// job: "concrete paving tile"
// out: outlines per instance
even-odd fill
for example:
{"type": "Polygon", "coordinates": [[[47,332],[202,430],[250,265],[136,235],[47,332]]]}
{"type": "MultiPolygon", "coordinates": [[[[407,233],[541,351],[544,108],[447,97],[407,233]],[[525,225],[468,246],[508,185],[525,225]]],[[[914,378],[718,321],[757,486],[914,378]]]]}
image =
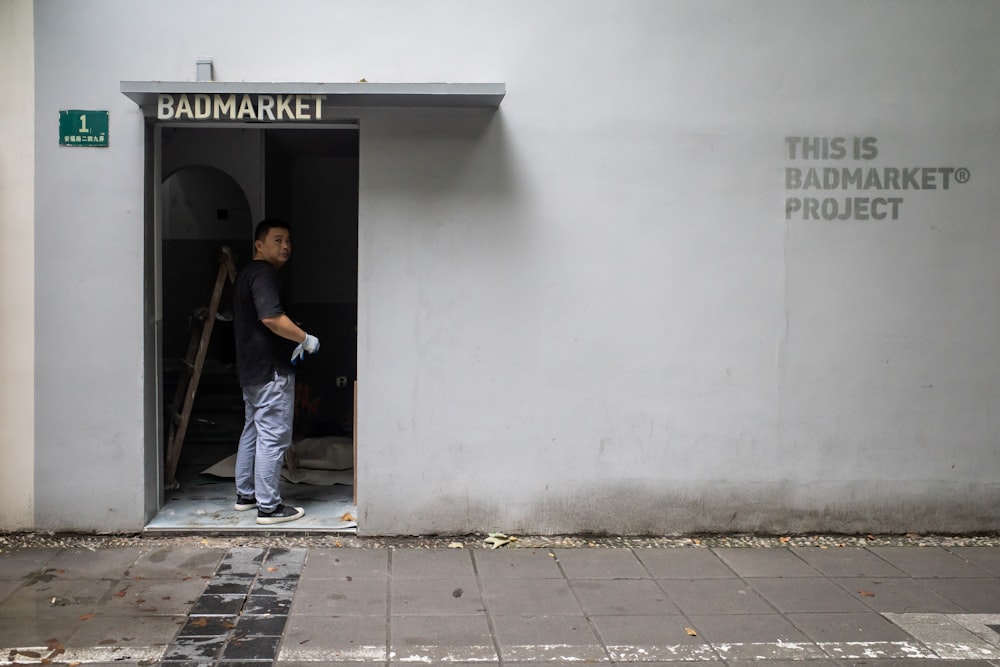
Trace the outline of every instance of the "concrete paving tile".
{"type": "Polygon", "coordinates": [[[208,580],[202,594],[211,595],[232,595],[241,594],[246,595],[250,593],[251,589],[256,583],[256,577],[245,575],[219,575],[208,580]]]}
{"type": "Polygon", "coordinates": [[[331,548],[333,549],[309,549],[301,575],[301,579],[322,578],[384,578],[388,577],[389,549],[383,549],[331,548]]]}
{"type": "Polygon", "coordinates": [[[393,616],[390,621],[390,658],[394,661],[426,662],[499,661],[485,615],[449,616],[393,616]]]}
{"type": "Polygon", "coordinates": [[[737,576],[712,550],[704,548],[668,548],[666,549],[636,549],[634,553],[655,579],[664,579],[732,578],[737,576]]]}
{"type": "Polygon", "coordinates": [[[568,579],[610,579],[633,578],[649,578],[649,576],[631,549],[575,549],[559,548],[552,551],[568,579]]]}
{"type": "Polygon", "coordinates": [[[831,580],[868,607],[878,612],[895,612],[899,613],[918,612],[956,613],[962,611],[959,606],[924,586],[917,580],[910,578],[893,578],[882,579],[860,578],[836,578],[831,580]]]}
{"type": "MultiPolygon", "coordinates": [[[[338,667],[388,667],[388,663],[380,661],[367,661],[363,662],[345,661],[332,659],[328,662],[336,661],[338,667]]],[[[317,667],[317,661],[287,660],[279,660],[274,663],[274,667],[317,667]]],[[[482,667],[488,667],[491,663],[481,663],[482,667]]]]}
{"type": "Polygon", "coordinates": [[[292,602],[291,598],[268,595],[257,596],[253,595],[247,597],[242,609],[242,614],[259,615],[287,615],[290,610],[292,602]]]}
{"type": "MultiPolygon", "coordinates": [[[[994,547],[951,547],[949,549],[953,554],[995,576],[1000,578],[1000,548],[994,547]]],[[[0,568],[2,568],[2,560],[0,560],[0,568]]]]}
{"type": "MultiPolygon", "coordinates": [[[[769,659],[762,663],[760,659],[727,659],[724,664],[728,667],[762,667],[762,665],[769,667],[821,667],[852,667],[856,665],[867,667],[867,662],[839,662],[831,659],[824,654],[821,662],[815,662],[802,659],[769,659]]],[[[919,663],[915,664],[911,663],[910,667],[920,667],[919,663]]]]}
{"type": "Polygon", "coordinates": [[[225,643],[225,636],[217,637],[185,637],[177,638],[164,654],[162,658],[163,662],[172,661],[213,661],[218,657],[225,643]]]}
{"type": "Polygon", "coordinates": [[[472,575],[463,577],[423,579],[393,579],[391,587],[391,611],[392,615],[419,614],[444,615],[475,614],[483,612],[485,608],[479,592],[476,580],[472,575]]]}
{"type": "Polygon", "coordinates": [[[615,616],[598,615],[591,618],[599,638],[607,648],[608,653],[617,662],[640,662],[645,666],[651,661],[700,661],[718,659],[718,655],[702,636],[689,634],[687,630],[692,624],[683,615],[615,616]]]}
{"type": "Polygon", "coordinates": [[[501,659],[506,662],[547,661],[608,661],[607,654],[584,616],[556,615],[537,616],[523,615],[494,615],[492,618],[496,640],[500,647],[501,659]]]}
{"type": "Polygon", "coordinates": [[[885,613],[884,617],[930,650],[938,657],[946,659],[967,659],[972,658],[997,660],[1000,656],[1000,651],[995,643],[985,641],[974,629],[966,626],[973,625],[968,615],[959,622],[958,615],[951,615],[932,613],[885,613]]]}
{"type": "Polygon", "coordinates": [[[247,596],[239,595],[202,595],[196,599],[190,610],[191,615],[225,615],[229,616],[239,614],[243,608],[247,596]]]}
{"type": "Polygon", "coordinates": [[[6,552],[0,552],[0,580],[19,580],[37,572],[44,570],[51,559],[60,552],[59,548],[29,548],[6,552]]]}
{"type": "Polygon", "coordinates": [[[255,596],[268,596],[291,600],[298,588],[300,581],[297,576],[290,576],[283,579],[267,579],[262,577],[257,579],[250,590],[250,595],[255,596]]]}
{"type": "Polygon", "coordinates": [[[978,567],[970,563],[940,547],[889,547],[869,547],[870,551],[915,578],[930,578],[934,577],[949,578],[968,577],[972,578],[985,576],[983,571],[978,567]]]}
{"type": "MultiPolygon", "coordinates": [[[[106,662],[87,662],[85,667],[149,667],[150,663],[150,659],[140,658],[133,658],[133,656],[122,656],[121,660],[110,661],[106,662]]],[[[68,667],[68,663],[52,663],[51,667],[68,667]]],[[[177,663],[170,663],[172,667],[177,663]]]]}
{"type": "Polygon", "coordinates": [[[255,547],[234,547],[227,550],[215,571],[219,574],[248,574],[255,575],[259,573],[267,549],[255,547]]]}
{"type": "Polygon", "coordinates": [[[251,636],[281,636],[287,623],[287,616],[283,615],[240,615],[236,621],[236,633],[251,636]]]}
{"type": "Polygon", "coordinates": [[[559,568],[555,558],[548,549],[525,548],[521,549],[471,550],[479,576],[485,579],[532,579],[551,578],[562,579],[563,575],[559,568]]]}
{"type": "Polygon", "coordinates": [[[779,579],[775,578],[758,578],[747,582],[781,613],[804,612],[868,612],[868,608],[851,594],[840,588],[827,579],[816,578],[779,579]]]}
{"type": "Polygon", "coordinates": [[[354,578],[350,580],[342,579],[319,579],[311,580],[308,585],[299,584],[290,612],[291,615],[318,615],[327,616],[349,614],[368,616],[379,616],[384,619],[386,615],[388,595],[386,581],[381,579],[354,578]]]}
{"type": "Polygon", "coordinates": [[[276,657],[281,636],[234,636],[227,643],[220,656],[220,661],[239,661],[272,660],[276,657]]]}
{"type": "Polygon", "coordinates": [[[307,548],[279,548],[273,547],[268,550],[261,567],[260,577],[267,579],[285,579],[292,575],[298,576],[302,571],[307,554],[307,548]]]}
{"type": "Polygon", "coordinates": [[[21,582],[16,580],[0,580],[0,604],[17,589],[21,586],[21,582]]]}
{"type": "Polygon", "coordinates": [[[669,599],[685,614],[726,614],[773,613],[774,609],[748,583],[738,579],[700,579],[687,581],[679,580],[662,580],[658,582],[665,591],[669,599]]]}
{"type": "Polygon", "coordinates": [[[816,643],[831,642],[891,642],[912,640],[911,636],[876,612],[865,613],[794,613],[786,616],[790,622],[816,643]]]}
{"type": "Polygon", "coordinates": [[[791,552],[828,577],[907,577],[905,573],[863,547],[824,548],[812,547],[790,548],[791,552]]]}
{"type": "Polygon", "coordinates": [[[741,577],[814,577],[818,575],[818,571],[809,565],[787,548],[765,548],[761,549],[737,547],[713,548],[714,553],[718,556],[741,577]]]}
{"type": "Polygon", "coordinates": [[[193,547],[168,547],[156,549],[142,553],[128,571],[128,576],[146,579],[182,579],[186,577],[211,577],[225,553],[225,549],[209,549],[193,547]]]}
{"type": "Polygon", "coordinates": [[[583,613],[567,581],[561,579],[509,580],[491,579],[482,581],[483,599],[491,614],[523,614],[539,616],[561,614],[578,615],[583,613]]]}
{"type": "Polygon", "coordinates": [[[472,560],[468,550],[462,549],[393,549],[390,556],[392,578],[453,578],[457,576],[474,576],[472,560]]]}
{"type": "Polygon", "coordinates": [[[654,581],[642,579],[606,579],[602,580],[574,580],[570,584],[586,614],[616,615],[659,615],[680,613],[678,609],[654,581]]]}
{"type": "Polygon", "coordinates": [[[385,614],[381,617],[351,615],[337,616],[289,616],[278,657],[279,662],[306,661],[315,667],[316,662],[387,661],[386,643],[387,639],[385,614]]]}
{"type": "Polygon", "coordinates": [[[22,586],[9,595],[0,605],[0,617],[28,617],[77,618],[83,615],[95,612],[101,601],[108,593],[114,584],[105,580],[88,581],[84,580],[54,580],[33,585],[22,586]]]}
{"type": "Polygon", "coordinates": [[[88,622],[76,616],[52,616],[36,614],[25,614],[12,617],[0,617],[0,648],[36,646],[46,646],[50,641],[65,642],[76,632],[83,623],[88,622]]]}
{"type": "MultiPolygon", "coordinates": [[[[922,658],[876,659],[865,658],[860,660],[847,660],[839,661],[839,664],[847,666],[880,667],[917,667],[922,664],[929,663],[926,667],[995,667],[996,663],[986,660],[956,660],[934,659],[930,661],[922,658]]],[[[800,663],[797,667],[804,667],[800,663]]],[[[771,663],[766,667],[771,667],[771,663]]]]}
{"type": "Polygon", "coordinates": [[[740,615],[710,615],[689,617],[692,624],[705,638],[711,642],[717,653],[728,661],[766,660],[769,666],[776,660],[815,660],[828,658],[826,653],[782,616],[777,614],[744,614],[740,615]]]}
{"type": "Polygon", "coordinates": [[[798,661],[801,666],[801,662],[823,660],[829,662],[829,655],[818,645],[810,641],[800,643],[770,642],[756,642],[713,644],[716,653],[730,664],[744,661],[764,661],[770,666],[778,659],[798,661]]]}
{"type": "Polygon", "coordinates": [[[966,612],[987,614],[1000,613],[1000,580],[992,579],[954,578],[956,579],[939,578],[935,579],[919,579],[918,581],[924,586],[959,606],[966,612]]]}
{"type": "Polygon", "coordinates": [[[177,636],[216,636],[225,634],[236,627],[238,617],[234,615],[232,616],[199,616],[187,617],[185,622],[179,632],[177,636]]]}
{"type": "MultiPolygon", "coordinates": [[[[777,614],[749,613],[751,614],[730,614],[688,615],[689,620],[701,635],[712,644],[777,642],[801,644],[813,643],[807,636],[793,626],[784,616],[777,614]]],[[[825,657],[820,653],[819,657],[825,657]]]]}
{"type": "Polygon", "coordinates": [[[198,578],[185,581],[175,581],[159,579],[137,581],[127,580],[116,583],[111,593],[101,603],[98,613],[104,615],[121,616],[132,613],[146,615],[150,614],[165,615],[187,614],[200,598],[207,584],[206,580],[198,578]]]}
{"type": "Polygon", "coordinates": [[[168,646],[187,621],[187,616],[138,616],[132,615],[127,617],[97,616],[82,623],[64,644],[68,647],[119,646],[168,646]]]}
{"type": "Polygon", "coordinates": [[[142,549],[138,547],[120,547],[95,550],[93,551],[83,548],[65,549],[55,555],[45,567],[55,569],[61,579],[121,579],[142,554],[142,549]]]}

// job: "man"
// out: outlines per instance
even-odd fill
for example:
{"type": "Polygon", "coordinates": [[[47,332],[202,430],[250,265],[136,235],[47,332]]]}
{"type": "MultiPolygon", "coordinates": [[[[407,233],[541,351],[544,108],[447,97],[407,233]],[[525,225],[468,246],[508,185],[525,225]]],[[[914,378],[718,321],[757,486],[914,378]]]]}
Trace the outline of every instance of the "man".
{"type": "Polygon", "coordinates": [[[292,364],[304,356],[304,352],[315,353],[319,348],[319,340],[304,331],[284,313],[280,300],[280,281],[278,272],[289,260],[291,249],[290,225],[281,221],[266,218],[256,226],[253,261],[239,272],[234,285],[234,323],[238,375],[245,404],[245,424],[239,443],[236,464],[237,512],[257,508],[257,524],[268,525],[297,520],[306,514],[302,508],[285,506],[281,501],[279,486],[284,455],[292,443],[295,377],[292,364]],[[291,343],[298,343],[290,357],[291,343]]]}

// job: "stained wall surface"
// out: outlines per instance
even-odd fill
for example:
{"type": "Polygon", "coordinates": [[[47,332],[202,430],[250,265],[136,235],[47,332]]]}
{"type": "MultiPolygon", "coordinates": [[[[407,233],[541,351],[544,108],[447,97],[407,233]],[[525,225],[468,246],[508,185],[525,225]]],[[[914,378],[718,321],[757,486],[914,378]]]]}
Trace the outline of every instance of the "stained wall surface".
{"type": "Polygon", "coordinates": [[[191,81],[199,57],[212,56],[218,82],[505,82],[508,92],[499,110],[359,109],[358,499],[360,532],[370,534],[482,531],[656,533],[684,531],[971,531],[1000,529],[1000,458],[995,415],[1000,409],[998,176],[1000,73],[1000,4],[980,1],[620,1],[354,3],[300,0],[273,6],[232,1],[151,3],[35,1],[35,101],[35,402],[40,418],[35,431],[35,520],[39,528],[128,530],[141,527],[150,509],[141,501],[149,484],[144,378],[151,368],[144,342],[144,128],[140,110],[119,92],[120,81],[191,81]],[[112,140],[106,149],[59,147],[53,119],[66,108],[108,109],[112,140]]]}
{"type": "Polygon", "coordinates": [[[33,472],[34,450],[33,380],[34,370],[34,293],[33,184],[34,145],[32,131],[34,124],[32,6],[31,0],[13,0],[0,3],[0,73],[4,94],[0,96],[0,193],[0,311],[4,313],[0,326],[0,428],[0,530],[18,530],[33,527],[34,477],[33,472]]]}

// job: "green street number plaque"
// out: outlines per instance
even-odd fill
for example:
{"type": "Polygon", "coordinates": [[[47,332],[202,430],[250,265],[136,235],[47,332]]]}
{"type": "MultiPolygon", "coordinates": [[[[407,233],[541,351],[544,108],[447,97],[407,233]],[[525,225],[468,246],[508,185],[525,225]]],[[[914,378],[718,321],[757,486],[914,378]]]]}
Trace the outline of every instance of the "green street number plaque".
{"type": "Polygon", "coordinates": [[[98,110],[61,110],[59,124],[59,144],[65,146],[76,146],[107,147],[109,143],[109,112],[98,110]]]}

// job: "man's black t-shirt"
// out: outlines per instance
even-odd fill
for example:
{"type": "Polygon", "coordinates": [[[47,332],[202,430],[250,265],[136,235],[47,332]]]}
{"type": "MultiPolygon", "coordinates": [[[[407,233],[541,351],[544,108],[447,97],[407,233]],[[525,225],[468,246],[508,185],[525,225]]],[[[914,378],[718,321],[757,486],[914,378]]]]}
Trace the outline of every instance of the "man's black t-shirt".
{"type": "Polygon", "coordinates": [[[241,386],[256,386],[272,380],[274,371],[293,372],[290,359],[295,344],[271,332],[260,320],[264,318],[274,317],[284,313],[280,300],[281,285],[277,269],[266,261],[254,260],[239,272],[234,285],[234,326],[238,375],[241,386]]]}

